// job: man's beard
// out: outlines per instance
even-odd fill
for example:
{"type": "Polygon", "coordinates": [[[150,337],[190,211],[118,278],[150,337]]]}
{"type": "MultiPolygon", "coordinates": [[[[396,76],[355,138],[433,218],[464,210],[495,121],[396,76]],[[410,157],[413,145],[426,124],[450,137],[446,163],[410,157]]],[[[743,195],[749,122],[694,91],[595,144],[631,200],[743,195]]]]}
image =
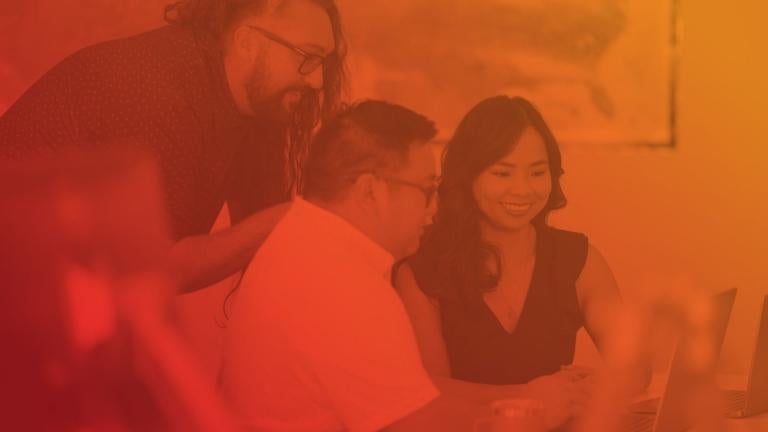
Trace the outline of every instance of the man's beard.
{"type": "Polygon", "coordinates": [[[321,93],[307,86],[291,86],[283,89],[271,95],[266,95],[262,84],[265,77],[265,72],[263,67],[257,67],[246,85],[248,100],[255,117],[262,126],[271,129],[278,136],[282,135],[286,140],[287,147],[285,149],[287,182],[291,187],[295,187],[299,177],[301,163],[306,152],[313,131],[319,122],[321,110],[321,93]],[[284,100],[287,94],[293,91],[297,92],[299,96],[291,106],[286,106],[284,100]]]}
{"type": "Polygon", "coordinates": [[[315,116],[319,110],[319,92],[306,85],[295,85],[284,88],[272,94],[267,94],[262,84],[265,78],[265,72],[261,67],[257,67],[246,84],[246,88],[249,105],[256,118],[267,123],[276,123],[285,127],[305,122],[307,116],[315,116]],[[285,101],[290,92],[298,95],[289,107],[285,101]]]}

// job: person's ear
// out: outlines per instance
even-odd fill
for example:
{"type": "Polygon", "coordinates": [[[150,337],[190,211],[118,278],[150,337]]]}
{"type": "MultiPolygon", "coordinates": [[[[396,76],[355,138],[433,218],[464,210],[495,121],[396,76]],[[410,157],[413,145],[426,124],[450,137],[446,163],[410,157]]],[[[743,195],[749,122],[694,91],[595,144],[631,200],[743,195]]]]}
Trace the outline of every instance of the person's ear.
{"type": "Polygon", "coordinates": [[[388,198],[388,191],[385,182],[372,173],[364,173],[358,177],[352,185],[351,194],[355,202],[362,208],[373,210],[379,210],[388,198]]]}
{"type": "Polygon", "coordinates": [[[255,52],[258,48],[258,44],[256,39],[254,36],[254,31],[245,24],[241,24],[234,29],[231,36],[232,49],[234,54],[239,57],[248,58],[253,58],[255,52]]]}

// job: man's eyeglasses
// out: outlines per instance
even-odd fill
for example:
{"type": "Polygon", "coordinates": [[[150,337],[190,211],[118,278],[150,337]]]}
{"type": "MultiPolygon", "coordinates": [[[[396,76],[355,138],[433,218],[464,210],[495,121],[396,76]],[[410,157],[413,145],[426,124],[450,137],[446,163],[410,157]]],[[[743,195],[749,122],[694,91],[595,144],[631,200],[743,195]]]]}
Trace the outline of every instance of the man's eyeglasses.
{"type": "Polygon", "coordinates": [[[415,188],[419,190],[424,194],[425,198],[425,207],[430,207],[437,194],[438,186],[434,184],[429,186],[425,186],[417,183],[395,177],[391,177],[387,176],[382,178],[385,180],[392,183],[415,188]]]}
{"type": "Polygon", "coordinates": [[[258,26],[248,25],[246,26],[257,31],[267,38],[293,51],[301,56],[303,60],[299,66],[298,72],[303,75],[309,75],[326,63],[328,56],[324,57],[314,54],[309,53],[275,34],[258,26]]]}

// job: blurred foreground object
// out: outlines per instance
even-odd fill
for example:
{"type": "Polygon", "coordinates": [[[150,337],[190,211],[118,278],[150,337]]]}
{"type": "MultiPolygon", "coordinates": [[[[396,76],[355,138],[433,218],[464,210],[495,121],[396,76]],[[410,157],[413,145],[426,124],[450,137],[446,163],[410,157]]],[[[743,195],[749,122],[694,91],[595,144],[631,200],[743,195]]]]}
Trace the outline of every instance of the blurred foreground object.
{"type": "Polygon", "coordinates": [[[717,359],[725,335],[736,293],[735,288],[710,298],[693,295],[689,298],[659,297],[647,309],[629,308],[622,314],[612,341],[604,373],[598,381],[596,395],[584,417],[578,420],[576,431],[622,432],[681,432],[685,431],[718,432],[725,430],[722,401],[715,380],[717,359]],[[665,382],[661,400],[649,400],[631,406],[633,396],[629,390],[639,371],[640,359],[658,350],[659,341],[665,333],[672,333],[677,341],[665,382]],[[645,402],[653,402],[651,409],[639,408],[650,404],[645,402]]]}
{"type": "Polygon", "coordinates": [[[68,431],[177,431],[232,430],[231,421],[185,351],[166,318],[166,304],[173,291],[163,270],[170,243],[155,164],[137,154],[102,153],[32,160],[0,161],[0,228],[0,306],[3,323],[0,327],[4,350],[0,367],[2,387],[0,426],[1,430],[68,431]]]}
{"type": "Polygon", "coordinates": [[[748,375],[746,389],[734,389],[724,390],[724,396],[727,406],[726,415],[731,418],[746,418],[768,412],[768,295],[764,295],[756,340],[748,375]]]}

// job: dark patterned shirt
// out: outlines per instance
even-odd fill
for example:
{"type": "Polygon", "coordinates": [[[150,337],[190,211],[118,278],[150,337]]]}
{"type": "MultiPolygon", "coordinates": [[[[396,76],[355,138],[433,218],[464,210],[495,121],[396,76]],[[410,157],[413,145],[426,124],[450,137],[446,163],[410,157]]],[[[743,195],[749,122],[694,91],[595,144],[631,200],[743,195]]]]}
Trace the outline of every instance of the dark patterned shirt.
{"type": "Polygon", "coordinates": [[[212,43],[207,43],[190,31],[176,26],[167,26],[138,36],[106,42],[86,48],[65,59],[42,77],[0,118],[0,156],[16,157],[76,147],[82,149],[129,145],[153,155],[161,169],[167,203],[175,238],[208,233],[225,199],[248,200],[247,207],[253,210],[285,200],[282,148],[266,135],[280,136],[252,118],[242,115],[236,109],[226,81],[221,51],[212,43]]]}

